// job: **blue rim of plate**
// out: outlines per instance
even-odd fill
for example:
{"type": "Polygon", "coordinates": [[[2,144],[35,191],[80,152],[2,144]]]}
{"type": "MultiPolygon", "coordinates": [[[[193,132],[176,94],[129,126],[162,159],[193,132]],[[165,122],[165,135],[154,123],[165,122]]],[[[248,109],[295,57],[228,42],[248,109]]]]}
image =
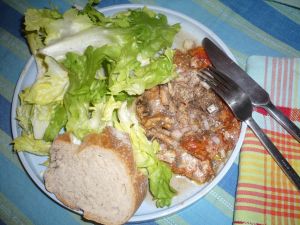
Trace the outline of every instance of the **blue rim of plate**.
{"type": "MultiPolygon", "coordinates": [[[[244,139],[247,125],[242,123],[240,135],[237,143],[230,156],[224,166],[219,172],[215,178],[196,194],[189,198],[175,205],[172,205],[157,212],[147,213],[140,215],[134,215],[128,222],[139,222],[152,220],[167,216],[177,212],[193,204],[207,194],[212,188],[216,186],[229,170],[238,155],[244,139]]],[[[105,14],[114,13],[118,11],[123,11],[129,9],[140,8],[145,6],[157,12],[170,16],[174,16],[179,19],[187,22],[195,26],[204,33],[218,45],[232,59],[236,62],[236,60],[230,50],[218,36],[205,26],[199,22],[181,13],[161,7],[142,4],[122,4],[102,8],[98,10],[105,14]]],[[[30,57],[20,76],[15,89],[12,103],[11,118],[11,122],[13,138],[18,137],[20,128],[18,127],[18,123],[16,119],[16,109],[19,103],[18,96],[22,85],[30,67],[35,63],[33,56],[30,57]]],[[[50,198],[62,206],[74,212],[81,214],[83,212],[70,209],[62,203],[51,193],[46,190],[43,182],[37,175],[26,158],[26,152],[19,152],[18,155],[22,164],[29,176],[38,187],[50,198]]]]}

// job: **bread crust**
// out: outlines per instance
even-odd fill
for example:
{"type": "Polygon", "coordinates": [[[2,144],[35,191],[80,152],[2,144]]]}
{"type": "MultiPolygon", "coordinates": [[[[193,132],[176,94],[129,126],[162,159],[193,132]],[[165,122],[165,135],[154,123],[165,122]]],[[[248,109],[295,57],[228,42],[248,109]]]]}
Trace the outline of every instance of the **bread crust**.
{"type": "Polygon", "coordinates": [[[72,143],[70,134],[68,133],[64,133],[64,134],[57,136],[58,137],[54,140],[53,144],[59,142],[64,142],[68,144],[71,144],[72,143]]]}
{"type": "Polygon", "coordinates": [[[135,204],[134,208],[138,208],[144,199],[147,193],[148,181],[147,176],[142,173],[141,171],[137,170],[132,148],[131,147],[128,135],[122,132],[124,140],[121,140],[113,134],[114,132],[112,127],[106,127],[101,134],[97,134],[93,133],[86,136],[83,142],[82,146],[90,146],[94,145],[99,147],[103,147],[107,149],[117,153],[120,159],[124,161],[128,169],[128,171],[132,178],[132,181],[134,185],[134,189],[136,190],[135,195],[135,204]],[[124,141],[125,137],[127,140],[124,141]]]}
{"type": "Polygon", "coordinates": [[[83,210],[83,217],[89,220],[92,220],[98,223],[107,224],[121,224],[127,222],[134,213],[140,206],[146,195],[148,187],[148,181],[146,176],[137,169],[134,158],[128,135],[124,133],[116,133],[115,128],[107,127],[99,134],[90,134],[85,137],[81,145],[72,144],[71,138],[70,134],[66,133],[57,137],[53,143],[50,152],[51,153],[50,166],[44,176],[46,189],[54,194],[63,204],[72,209],[77,210],[83,210]],[[54,170],[57,165],[53,166],[56,162],[55,156],[51,157],[54,151],[62,151],[61,146],[66,145],[71,146],[75,148],[73,154],[80,154],[89,149],[89,151],[96,151],[101,148],[111,152],[120,159],[120,162],[124,162],[126,173],[130,178],[133,189],[133,203],[130,207],[129,205],[131,213],[122,221],[111,222],[115,219],[107,220],[102,216],[81,208],[76,203],[76,201],[70,201],[65,198],[63,194],[51,187],[48,183],[49,170],[54,170]]]}

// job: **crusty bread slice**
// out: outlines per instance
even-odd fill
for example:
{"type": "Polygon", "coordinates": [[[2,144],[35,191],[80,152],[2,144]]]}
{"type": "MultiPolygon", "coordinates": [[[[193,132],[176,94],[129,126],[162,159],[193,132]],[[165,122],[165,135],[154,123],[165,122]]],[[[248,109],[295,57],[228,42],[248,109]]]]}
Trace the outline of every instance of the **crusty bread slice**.
{"type": "Polygon", "coordinates": [[[60,136],[54,141],[50,151],[50,164],[44,175],[46,189],[51,192],[63,203],[70,208],[83,211],[83,217],[101,224],[122,224],[129,220],[141,204],[147,192],[147,179],[136,167],[128,135],[124,134],[114,128],[108,127],[100,134],[91,134],[86,137],[81,145],[72,144],[71,139],[69,134],[64,134],[60,136]]]}

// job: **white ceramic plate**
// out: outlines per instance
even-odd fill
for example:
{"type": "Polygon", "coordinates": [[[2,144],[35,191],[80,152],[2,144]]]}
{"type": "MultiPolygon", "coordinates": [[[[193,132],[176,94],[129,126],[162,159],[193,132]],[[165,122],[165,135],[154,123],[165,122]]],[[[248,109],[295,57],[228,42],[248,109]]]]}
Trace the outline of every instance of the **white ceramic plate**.
{"type": "MultiPolygon", "coordinates": [[[[136,222],[154,219],[174,213],[190,205],[205,195],[221,180],[230,168],[239,153],[245,133],[246,125],[243,123],[240,136],[236,146],[228,160],[223,167],[212,181],[203,185],[197,185],[182,178],[177,178],[173,179],[173,183],[179,194],[174,198],[170,207],[160,208],[156,208],[149,194],[134,216],[129,220],[132,222],[136,222]]],[[[196,43],[201,44],[203,38],[208,37],[213,41],[234,60],[235,60],[232,54],[228,48],[215,34],[202,24],[180,13],[160,7],[149,6],[147,7],[159,13],[165,14],[168,18],[169,24],[180,23],[182,29],[175,39],[174,46],[179,47],[181,46],[184,39],[193,39],[196,43]]],[[[11,120],[13,136],[15,138],[21,134],[21,131],[15,119],[16,117],[16,109],[19,103],[18,100],[18,95],[21,90],[33,83],[36,77],[37,71],[36,65],[33,57],[31,57],[21,74],[16,87],[13,100],[12,107],[11,120]]],[[[31,154],[20,152],[19,157],[24,167],[32,179],[43,192],[60,204],[63,205],[56,197],[45,189],[44,183],[42,175],[45,167],[41,165],[47,158],[45,157],[39,157],[31,154]]],[[[100,11],[107,15],[111,15],[131,8],[137,8],[142,7],[145,5],[131,4],[102,8],[100,11]]]]}

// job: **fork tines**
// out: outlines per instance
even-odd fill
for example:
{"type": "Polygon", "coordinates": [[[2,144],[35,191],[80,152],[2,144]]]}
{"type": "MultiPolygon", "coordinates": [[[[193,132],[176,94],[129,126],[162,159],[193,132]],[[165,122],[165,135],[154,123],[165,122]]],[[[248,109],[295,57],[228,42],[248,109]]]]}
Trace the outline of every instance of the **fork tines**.
{"type": "Polygon", "coordinates": [[[237,87],[234,87],[234,85],[233,81],[228,78],[227,77],[227,76],[223,74],[219,71],[217,70],[213,67],[209,67],[199,71],[198,75],[200,79],[207,83],[214,89],[219,86],[223,86],[222,87],[223,90],[224,88],[230,90],[237,87]]]}

